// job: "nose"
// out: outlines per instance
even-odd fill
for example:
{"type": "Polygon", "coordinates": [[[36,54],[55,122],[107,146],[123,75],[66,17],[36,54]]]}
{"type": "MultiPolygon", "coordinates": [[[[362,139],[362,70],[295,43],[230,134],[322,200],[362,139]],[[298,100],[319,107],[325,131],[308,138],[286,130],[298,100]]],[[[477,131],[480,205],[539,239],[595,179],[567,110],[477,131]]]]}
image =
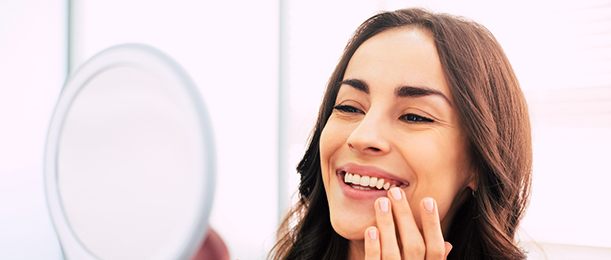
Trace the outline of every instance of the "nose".
{"type": "Polygon", "coordinates": [[[390,152],[391,146],[389,141],[387,132],[388,126],[381,117],[369,112],[352,132],[347,140],[347,145],[352,151],[362,155],[378,156],[386,154],[390,152]]]}

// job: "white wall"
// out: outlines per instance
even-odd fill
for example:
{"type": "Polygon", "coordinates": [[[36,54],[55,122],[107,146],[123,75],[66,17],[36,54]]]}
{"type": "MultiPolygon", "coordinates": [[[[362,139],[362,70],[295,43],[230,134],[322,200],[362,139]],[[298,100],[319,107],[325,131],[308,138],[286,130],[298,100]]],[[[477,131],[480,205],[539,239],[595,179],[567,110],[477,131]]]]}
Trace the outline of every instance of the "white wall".
{"type": "MultiPolygon", "coordinates": [[[[277,96],[278,28],[277,1],[73,1],[72,64],[76,67],[94,54],[112,45],[127,42],[139,42],[157,47],[178,61],[192,77],[198,86],[209,109],[217,143],[217,190],[210,222],[228,244],[232,258],[249,259],[263,258],[273,242],[277,221],[277,96]]],[[[2,69],[0,103],[2,123],[0,130],[0,169],[2,173],[0,183],[0,259],[52,259],[60,256],[56,238],[51,226],[44,200],[42,177],[42,164],[44,141],[49,118],[64,79],[66,50],[65,1],[29,1],[0,2],[0,57],[2,69]]]]}
{"type": "MultiPolygon", "coordinates": [[[[294,169],[304,150],[305,144],[316,117],[326,82],[348,39],[360,22],[380,10],[407,7],[404,1],[381,0],[377,1],[285,1],[287,13],[284,27],[287,33],[285,103],[286,133],[284,173],[288,175],[286,194],[277,193],[278,135],[278,1],[171,1],[117,0],[101,1],[74,1],[72,64],[76,66],[97,52],[114,44],[128,42],[146,43],[159,48],[177,60],[197,83],[210,111],[218,148],[218,186],[211,221],[229,246],[233,259],[261,259],[273,242],[277,219],[277,198],[293,199],[298,179],[294,169]]],[[[611,241],[605,234],[611,233],[611,211],[603,201],[611,195],[605,184],[611,181],[611,170],[606,161],[609,155],[611,119],[610,20],[611,9],[608,0],[491,3],[472,0],[455,2],[439,1],[413,1],[409,4],[467,16],[487,26],[501,42],[513,65],[526,93],[533,113],[535,166],[532,202],[522,227],[525,238],[541,241],[553,248],[559,244],[610,247],[611,241]]],[[[0,259],[53,259],[61,256],[45,205],[42,180],[42,154],[47,125],[65,74],[65,1],[0,1],[0,117],[0,259]]]]}
{"type": "Polygon", "coordinates": [[[104,1],[75,1],[74,12],[74,64],[79,64],[97,52],[114,44],[133,42],[149,44],[164,51],[184,67],[198,85],[209,110],[216,140],[217,154],[217,185],[211,220],[211,224],[226,241],[233,259],[256,259],[264,257],[273,241],[276,226],[277,190],[277,117],[278,7],[276,1],[148,1],[142,0],[124,1],[120,0],[104,1]]]}
{"type": "Polygon", "coordinates": [[[50,259],[57,258],[61,255],[55,235],[51,225],[44,198],[42,166],[43,151],[47,128],[55,100],[59,93],[65,73],[64,59],[65,51],[65,34],[64,28],[65,10],[63,1],[33,0],[9,0],[0,2],[0,259],[50,259]]]}

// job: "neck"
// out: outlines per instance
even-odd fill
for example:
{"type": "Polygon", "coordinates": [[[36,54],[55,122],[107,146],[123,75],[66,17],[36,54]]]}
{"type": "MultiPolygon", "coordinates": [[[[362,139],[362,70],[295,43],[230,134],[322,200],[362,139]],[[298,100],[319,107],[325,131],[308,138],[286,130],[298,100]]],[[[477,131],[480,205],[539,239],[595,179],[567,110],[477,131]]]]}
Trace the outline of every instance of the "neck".
{"type": "Polygon", "coordinates": [[[349,243],[348,258],[346,259],[353,260],[361,260],[365,258],[364,245],[364,240],[350,240],[349,243]]]}

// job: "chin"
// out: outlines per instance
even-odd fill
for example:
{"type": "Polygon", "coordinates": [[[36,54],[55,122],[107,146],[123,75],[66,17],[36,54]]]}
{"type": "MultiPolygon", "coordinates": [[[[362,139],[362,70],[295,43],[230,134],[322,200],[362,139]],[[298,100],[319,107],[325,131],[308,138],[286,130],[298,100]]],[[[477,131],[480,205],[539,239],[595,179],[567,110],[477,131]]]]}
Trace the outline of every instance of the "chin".
{"type": "Polygon", "coordinates": [[[330,218],[331,224],[335,232],[346,239],[351,240],[363,240],[365,231],[369,227],[375,225],[375,216],[372,207],[371,212],[361,212],[359,213],[348,210],[339,210],[339,212],[330,211],[330,218]]]}

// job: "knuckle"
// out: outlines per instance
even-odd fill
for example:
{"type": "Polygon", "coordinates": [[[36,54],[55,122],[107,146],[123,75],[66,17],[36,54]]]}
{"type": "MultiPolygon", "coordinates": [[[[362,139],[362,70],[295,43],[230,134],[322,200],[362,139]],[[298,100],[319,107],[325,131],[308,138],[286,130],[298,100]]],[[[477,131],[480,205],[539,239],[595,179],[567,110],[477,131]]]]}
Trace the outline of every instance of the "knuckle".
{"type": "Polygon", "coordinates": [[[398,213],[400,215],[404,215],[411,214],[411,212],[408,206],[406,205],[399,205],[394,209],[396,213],[398,213]]]}
{"type": "Polygon", "coordinates": [[[417,241],[415,241],[411,243],[407,243],[407,244],[403,246],[405,252],[409,259],[418,259],[424,257],[425,253],[426,253],[426,249],[425,245],[421,242],[417,241]]]}
{"type": "Polygon", "coordinates": [[[419,256],[424,256],[426,254],[426,250],[424,246],[420,246],[422,247],[417,247],[414,252],[419,256]]]}
{"type": "Polygon", "coordinates": [[[386,252],[382,254],[382,259],[390,259],[388,260],[400,259],[400,257],[396,254],[390,253],[386,253],[386,252]]]}
{"type": "Polygon", "coordinates": [[[394,222],[392,216],[393,215],[387,214],[389,215],[384,215],[380,216],[377,220],[378,223],[386,227],[392,226],[393,228],[394,226],[394,222]]]}
{"type": "Polygon", "coordinates": [[[375,244],[373,243],[375,242],[366,242],[365,247],[365,251],[366,255],[377,255],[375,254],[379,253],[379,246],[375,244]]]}
{"type": "Polygon", "coordinates": [[[445,248],[442,244],[442,246],[437,246],[428,248],[426,251],[427,259],[442,259],[445,255],[445,248]]]}
{"type": "Polygon", "coordinates": [[[430,226],[436,226],[440,225],[440,221],[438,217],[431,215],[433,214],[428,214],[428,215],[423,217],[422,220],[424,223],[422,224],[426,224],[430,226]]]}
{"type": "Polygon", "coordinates": [[[365,253],[366,258],[369,259],[374,259],[379,256],[380,252],[381,251],[377,248],[373,247],[372,248],[368,248],[365,253]]]}
{"type": "Polygon", "coordinates": [[[410,246],[413,250],[421,252],[425,252],[426,248],[426,247],[423,241],[419,240],[417,240],[410,243],[410,246]]]}

